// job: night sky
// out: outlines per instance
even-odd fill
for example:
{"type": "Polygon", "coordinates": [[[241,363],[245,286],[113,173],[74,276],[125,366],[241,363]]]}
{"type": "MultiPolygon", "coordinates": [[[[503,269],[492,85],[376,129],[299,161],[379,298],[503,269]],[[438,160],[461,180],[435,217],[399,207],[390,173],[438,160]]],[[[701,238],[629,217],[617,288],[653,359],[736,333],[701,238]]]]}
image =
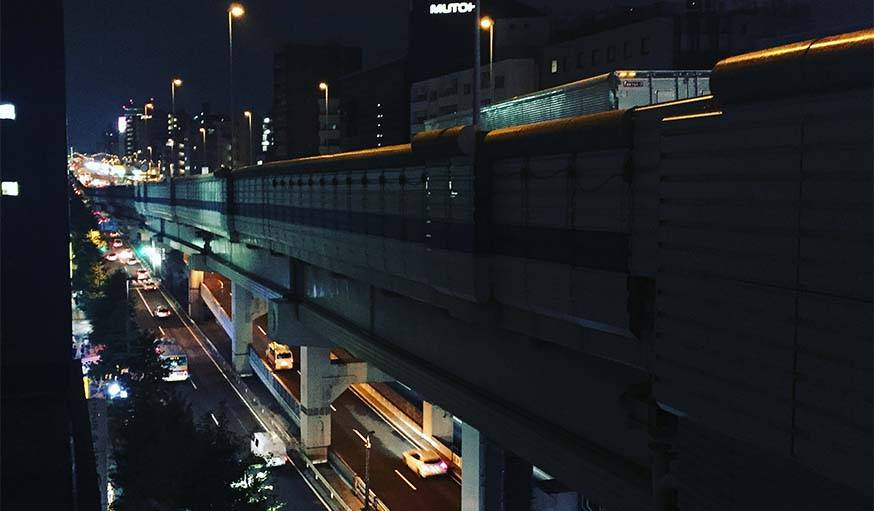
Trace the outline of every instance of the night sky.
{"type": "MultiPolygon", "coordinates": [[[[132,97],[137,104],[154,95],[160,109],[166,109],[170,101],[170,79],[177,75],[185,82],[176,95],[177,110],[199,111],[201,103],[208,102],[213,111],[228,112],[227,2],[210,0],[67,0],[65,4],[68,130],[69,142],[75,148],[91,152],[99,147],[102,132],[110,124],[114,126],[122,104],[132,97]]],[[[274,45],[290,42],[330,42],[361,45],[364,49],[365,66],[369,66],[403,56],[407,45],[406,35],[409,0],[364,1],[360,0],[248,0],[243,2],[247,11],[244,17],[234,21],[235,70],[237,105],[240,110],[252,108],[260,114],[269,110],[272,99],[272,60],[274,45]]]]}
{"type": "MultiPolygon", "coordinates": [[[[114,125],[124,102],[132,98],[139,105],[154,96],[160,109],[166,110],[170,101],[170,79],[177,75],[185,82],[177,92],[177,108],[193,113],[206,101],[215,113],[229,111],[227,47],[227,0],[65,0],[68,131],[69,143],[79,150],[88,152],[101,149],[101,134],[108,125],[114,125]]],[[[272,62],[274,46],[290,42],[323,43],[329,42],[358,45],[364,49],[364,66],[368,67],[403,56],[407,46],[407,18],[410,0],[244,0],[247,14],[234,24],[236,94],[238,110],[251,109],[260,114],[269,110],[272,100],[272,62]]],[[[825,27],[851,28],[871,22],[871,0],[814,0],[817,23],[825,27]]],[[[596,9],[621,3],[610,0],[524,0],[529,4],[554,10],[587,8],[596,9]]],[[[645,0],[625,0],[624,5],[649,3],[645,0]]]]}

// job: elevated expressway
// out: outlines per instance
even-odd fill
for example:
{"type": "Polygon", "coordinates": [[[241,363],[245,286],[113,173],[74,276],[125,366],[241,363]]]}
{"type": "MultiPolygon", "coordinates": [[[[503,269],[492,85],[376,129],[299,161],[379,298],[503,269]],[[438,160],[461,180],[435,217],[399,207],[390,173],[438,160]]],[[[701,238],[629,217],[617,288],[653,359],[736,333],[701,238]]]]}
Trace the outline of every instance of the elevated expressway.
{"type": "MultiPolygon", "coordinates": [[[[838,497],[847,509],[863,508],[871,496],[872,253],[871,58],[872,32],[866,31],[727,59],[714,68],[712,97],[479,133],[465,127],[418,134],[411,144],[272,163],[219,175],[183,177],[158,184],[96,190],[91,196],[137,226],[143,237],[186,252],[191,269],[219,272],[244,293],[266,302],[270,337],[302,347],[302,412],[317,431],[302,424],[302,442],[315,454],[330,441],[324,414],[339,375],[328,373],[325,347],[338,346],[373,367],[347,379],[359,382],[383,373],[397,378],[464,421],[462,509],[525,509],[525,492],[514,494],[534,464],[591,500],[613,510],[774,508],[813,509],[838,497]]],[[[243,370],[251,323],[234,348],[243,370]]]]}

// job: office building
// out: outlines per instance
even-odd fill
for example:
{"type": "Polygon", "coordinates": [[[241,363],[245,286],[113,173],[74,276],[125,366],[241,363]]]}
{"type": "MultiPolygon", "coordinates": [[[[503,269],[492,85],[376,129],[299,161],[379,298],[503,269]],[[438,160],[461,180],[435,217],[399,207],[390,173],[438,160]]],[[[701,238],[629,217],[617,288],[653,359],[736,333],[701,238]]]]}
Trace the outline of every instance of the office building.
{"type": "Polygon", "coordinates": [[[340,79],[339,97],[342,102],[340,110],[340,145],[343,151],[405,143],[409,141],[409,104],[410,84],[408,79],[406,59],[401,59],[363,71],[345,76],[340,79]]]}
{"type": "Polygon", "coordinates": [[[272,116],[275,144],[275,158],[282,159],[319,154],[320,140],[319,99],[324,97],[324,92],[319,90],[319,82],[326,82],[330,89],[336,86],[338,77],[361,69],[361,49],[357,47],[322,45],[288,44],[277,50],[274,56],[274,94],[272,116]]]}
{"type": "Polygon", "coordinates": [[[273,160],[274,155],[274,150],[275,144],[272,117],[272,113],[269,113],[262,118],[261,125],[260,150],[259,154],[258,162],[262,163],[273,160]]]}
{"type": "Polygon", "coordinates": [[[203,104],[201,110],[192,117],[190,133],[191,153],[191,160],[189,173],[196,174],[204,174],[213,172],[223,167],[230,168],[232,164],[232,144],[230,123],[225,115],[211,113],[208,104],[203,104]]]}
{"type": "MultiPolygon", "coordinates": [[[[411,96],[409,124],[411,135],[423,130],[426,121],[437,117],[448,116],[465,111],[469,112],[472,108],[473,72],[469,69],[413,83],[411,96]]],[[[538,67],[535,59],[504,59],[493,64],[495,77],[493,85],[489,77],[489,65],[481,67],[480,105],[488,105],[502,100],[534,91],[538,89],[538,67]]]]}

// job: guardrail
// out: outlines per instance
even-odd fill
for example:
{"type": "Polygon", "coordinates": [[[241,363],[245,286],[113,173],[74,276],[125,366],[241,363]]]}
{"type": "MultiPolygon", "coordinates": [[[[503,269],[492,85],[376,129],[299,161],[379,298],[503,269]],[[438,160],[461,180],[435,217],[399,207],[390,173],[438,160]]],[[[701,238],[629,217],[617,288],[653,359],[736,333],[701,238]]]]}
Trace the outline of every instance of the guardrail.
{"type": "Polygon", "coordinates": [[[300,405],[291,392],[279,379],[274,376],[264,364],[256,350],[250,346],[249,353],[249,359],[250,365],[254,372],[264,384],[283,409],[296,424],[300,427],[300,405]]]}

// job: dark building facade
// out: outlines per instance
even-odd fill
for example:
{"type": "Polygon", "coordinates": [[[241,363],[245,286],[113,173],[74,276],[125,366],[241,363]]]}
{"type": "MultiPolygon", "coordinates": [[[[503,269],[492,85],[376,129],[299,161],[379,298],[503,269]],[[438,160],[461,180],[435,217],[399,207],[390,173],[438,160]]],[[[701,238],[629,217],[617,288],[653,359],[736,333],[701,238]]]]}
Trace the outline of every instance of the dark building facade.
{"type": "Polygon", "coordinates": [[[0,304],[0,430],[2,437],[0,464],[0,509],[99,510],[100,506],[97,477],[80,364],[71,357],[72,328],[68,212],[69,185],[66,166],[66,110],[63,6],[61,0],[46,0],[37,9],[31,1],[3,0],[0,28],[0,103],[14,105],[15,116],[4,114],[0,120],[0,179],[3,185],[0,200],[0,304]]]}
{"type": "MultiPolygon", "coordinates": [[[[462,2],[466,7],[449,9],[455,3],[444,3],[427,0],[412,0],[410,4],[408,53],[410,82],[416,82],[466,69],[473,69],[475,33],[476,29],[481,36],[481,64],[488,64],[488,32],[477,29],[474,11],[468,9],[474,3],[462,2]]],[[[499,58],[520,58],[532,53],[531,43],[537,43],[546,29],[546,21],[541,11],[513,0],[482,0],[481,5],[481,15],[489,16],[498,21],[496,28],[496,46],[512,48],[510,55],[505,50],[499,58]],[[501,21],[511,19],[521,20],[511,34],[509,28],[501,21]]]]}
{"type": "Polygon", "coordinates": [[[110,125],[104,130],[101,151],[107,154],[114,155],[120,155],[119,146],[119,135],[117,127],[110,125]]]}
{"type": "Polygon", "coordinates": [[[208,104],[203,104],[201,110],[192,117],[189,132],[191,147],[190,174],[200,174],[212,172],[224,166],[231,167],[231,127],[229,121],[224,115],[211,113],[208,104]]]}
{"type": "Polygon", "coordinates": [[[407,62],[405,58],[364,71],[345,76],[339,81],[341,147],[343,151],[405,143],[409,141],[409,104],[410,84],[407,74],[407,62]]]}
{"type": "Polygon", "coordinates": [[[282,159],[319,154],[319,99],[325,96],[319,89],[319,82],[326,82],[333,90],[339,77],[357,71],[361,68],[362,56],[361,49],[357,47],[322,45],[289,44],[278,49],[274,56],[274,91],[272,117],[275,145],[275,159],[282,159]]]}

